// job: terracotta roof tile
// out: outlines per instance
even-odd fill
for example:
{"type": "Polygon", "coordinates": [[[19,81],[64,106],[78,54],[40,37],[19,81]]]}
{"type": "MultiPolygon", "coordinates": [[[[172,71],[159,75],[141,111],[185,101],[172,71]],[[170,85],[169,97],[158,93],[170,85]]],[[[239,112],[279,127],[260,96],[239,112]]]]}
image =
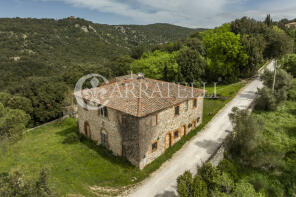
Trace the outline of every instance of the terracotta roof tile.
{"type": "Polygon", "coordinates": [[[143,117],[155,112],[162,110],[191,99],[196,98],[203,94],[203,90],[173,83],[166,82],[147,78],[143,79],[137,79],[137,75],[129,75],[116,78],[108,83],[96,88],[83,90],[82,92],[83,98],[89,101],[93,102],[97,104],[105,104],[105,106],[109,107],[114,109],[137,117],[143,117]]]}

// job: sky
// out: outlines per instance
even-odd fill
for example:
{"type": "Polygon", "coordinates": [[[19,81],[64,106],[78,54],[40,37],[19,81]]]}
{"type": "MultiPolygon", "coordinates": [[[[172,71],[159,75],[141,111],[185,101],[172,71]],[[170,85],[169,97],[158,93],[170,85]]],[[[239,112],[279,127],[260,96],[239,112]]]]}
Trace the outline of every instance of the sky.
{"type": "Polygon", "coordinates": [[[202,28],[211,28],[244,16],[252,17],[259,20],[263,20],[267,14],[271,14],[272,18],[276,20],[283,18],[291,19],[296,18],[296,0],[0,0],[0,17],[16,17],[53,18],[58,19],[73,16],[83,18],[96,23],[107,24],[140,24],[167,23],[194,28],[204,27],[202,28]]]}

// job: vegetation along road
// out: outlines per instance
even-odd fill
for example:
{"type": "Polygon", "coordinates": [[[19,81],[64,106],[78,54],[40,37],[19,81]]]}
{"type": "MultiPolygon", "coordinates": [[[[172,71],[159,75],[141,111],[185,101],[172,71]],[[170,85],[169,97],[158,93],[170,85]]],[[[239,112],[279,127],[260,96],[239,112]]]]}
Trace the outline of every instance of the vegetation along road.
{"type": "MultiPolygon", "coordinates": [[[[243,109],[248,108],[256,96],[257,88],[262,88],[263,84],[258,77],[248,84],[246,86],[231,102],[216,115],[208,125],[179,151],[170,160],[163,164],[161,168],[156,171],[137,188],[131,192],[130,197],[167,196],[172,197],[177,195],[176,189],[177,185],[176,180],[179,175],[183,174],[186,170],[190,170],[191,172],[196,173],[196,166],[200,166],[209,159],[221,144],[225,138],[232,129],[231,123],[228,116],[234,106],[243,109]]],[[[273,61],[266,67],[269,69],[273,69],[274,63],[273,61]]]]}

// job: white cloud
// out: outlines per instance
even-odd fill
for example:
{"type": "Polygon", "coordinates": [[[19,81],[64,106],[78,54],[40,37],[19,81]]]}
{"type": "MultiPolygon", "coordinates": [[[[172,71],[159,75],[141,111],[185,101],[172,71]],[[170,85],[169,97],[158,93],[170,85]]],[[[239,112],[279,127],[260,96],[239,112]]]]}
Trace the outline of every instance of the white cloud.
{"type": "Polygon", "coordinates": [[[265,0],[256,2],[256,6],[248,4],[251,4],[250,0],[58,0],[77,7],[82,7],[102,12],[109,13],[132,18],[136,22],[145,24],[149,23],[164,22],[185,26],[196,27],[213,27],[245,15],[255,18],[260,19],[264,18],[270,12],[275,19],[286,17],[291,18],[296,17],[296,11],[295,13],[296,4],[295,0],[284,0],[280,1],[272,0],[265,0]],[[251,7],[256,7],[255,9],[251,7]]]}

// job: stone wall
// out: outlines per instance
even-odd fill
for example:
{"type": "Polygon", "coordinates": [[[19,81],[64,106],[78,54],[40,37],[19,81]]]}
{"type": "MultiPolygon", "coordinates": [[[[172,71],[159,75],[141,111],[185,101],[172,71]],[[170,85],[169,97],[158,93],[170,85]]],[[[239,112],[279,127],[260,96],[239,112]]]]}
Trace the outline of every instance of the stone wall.
{"type": "Polygon", "coordinates": [[[196,127],[201,124],[202,120],[203,106],[203,98],[199,97],[197,108],[193,108],[193,100],[186,101],[180,104],[180,114],[175,117],[175,106],[154,114],[148,116],[140,119],[139,131],[140,157],[140,162],[139,166],[141,169],[145,166],[150,163],[158,157],[165,152],[165,151],[169,146],[168,140],[170,140],[172,145],[181,139],[184,134],[184,127],[186,127],[187,133],[194,129],[193,121],[199,118],[199,122],[196,122],[196,127]],[[156,114],[157,116],[157,125],[153,126],[151,123],[156,114]],[[152,144],[157,142],[157,150],[153,152],[152,149],[152,144]],[[174,132],[178,130],[179,132],[179,137],[174,138],[174,132]],[[192,124],[191,129],[188,125],[192,124]],[[188,102],[188,107],[186,106],[188,102]]]}
{"type": "Polygon", "coordinates": [[[84,126],[85,122],[89,122],[88,123],[90,127],[91,134],[90,138],[95,141],[96,141],[98,145],[101,144],[101,133],[103,129],[107,134],[108,142],[108,146],[107,148],[112,151],[115,155],[122,155],[122,138],[120,133],[119,112],[110,108],[108,108],[108,117],[103,117],[99,114],[98,110],[86,110],[80,106],[78,108],[78,114],[79,128],[81,133],[85,135],[84,126]]]}
{"type": "Polygon", "coordinates": [[[203,98],[199,98],[195,109],[193,106],[193,100],[186,101],[180,104],[179,115],[175,115],[175,106],[169,108],[155,113],[145,117],[140,118],[129,115],[110,108],[108,108],[108,118],[102,117],[97,110],[86,110],[79,106],[78,108],[79,124],[80,132],[85,135],[85,123],[88,122],[90,128],[91,134],[90,138],[98,143],[98,145],[101,144],[101,133],[103,129],[106,132],[108,137],[108,147],[115,155],[124,156],[134,165],[141,169],[143,168],[165,152],[165,150],[178,141],[184,136],[184,128],[186,128],[186,133],[189,133],[194,127],[193,121],[197,121],[195,125],[196,127],[201,124],[202,120],[203,106],[203,98]],[[157,142],[157,150],[152,152],[152,144],[157,142]],[[174,131],[178,131],[178,137],[174,138],[174,131]]]}

